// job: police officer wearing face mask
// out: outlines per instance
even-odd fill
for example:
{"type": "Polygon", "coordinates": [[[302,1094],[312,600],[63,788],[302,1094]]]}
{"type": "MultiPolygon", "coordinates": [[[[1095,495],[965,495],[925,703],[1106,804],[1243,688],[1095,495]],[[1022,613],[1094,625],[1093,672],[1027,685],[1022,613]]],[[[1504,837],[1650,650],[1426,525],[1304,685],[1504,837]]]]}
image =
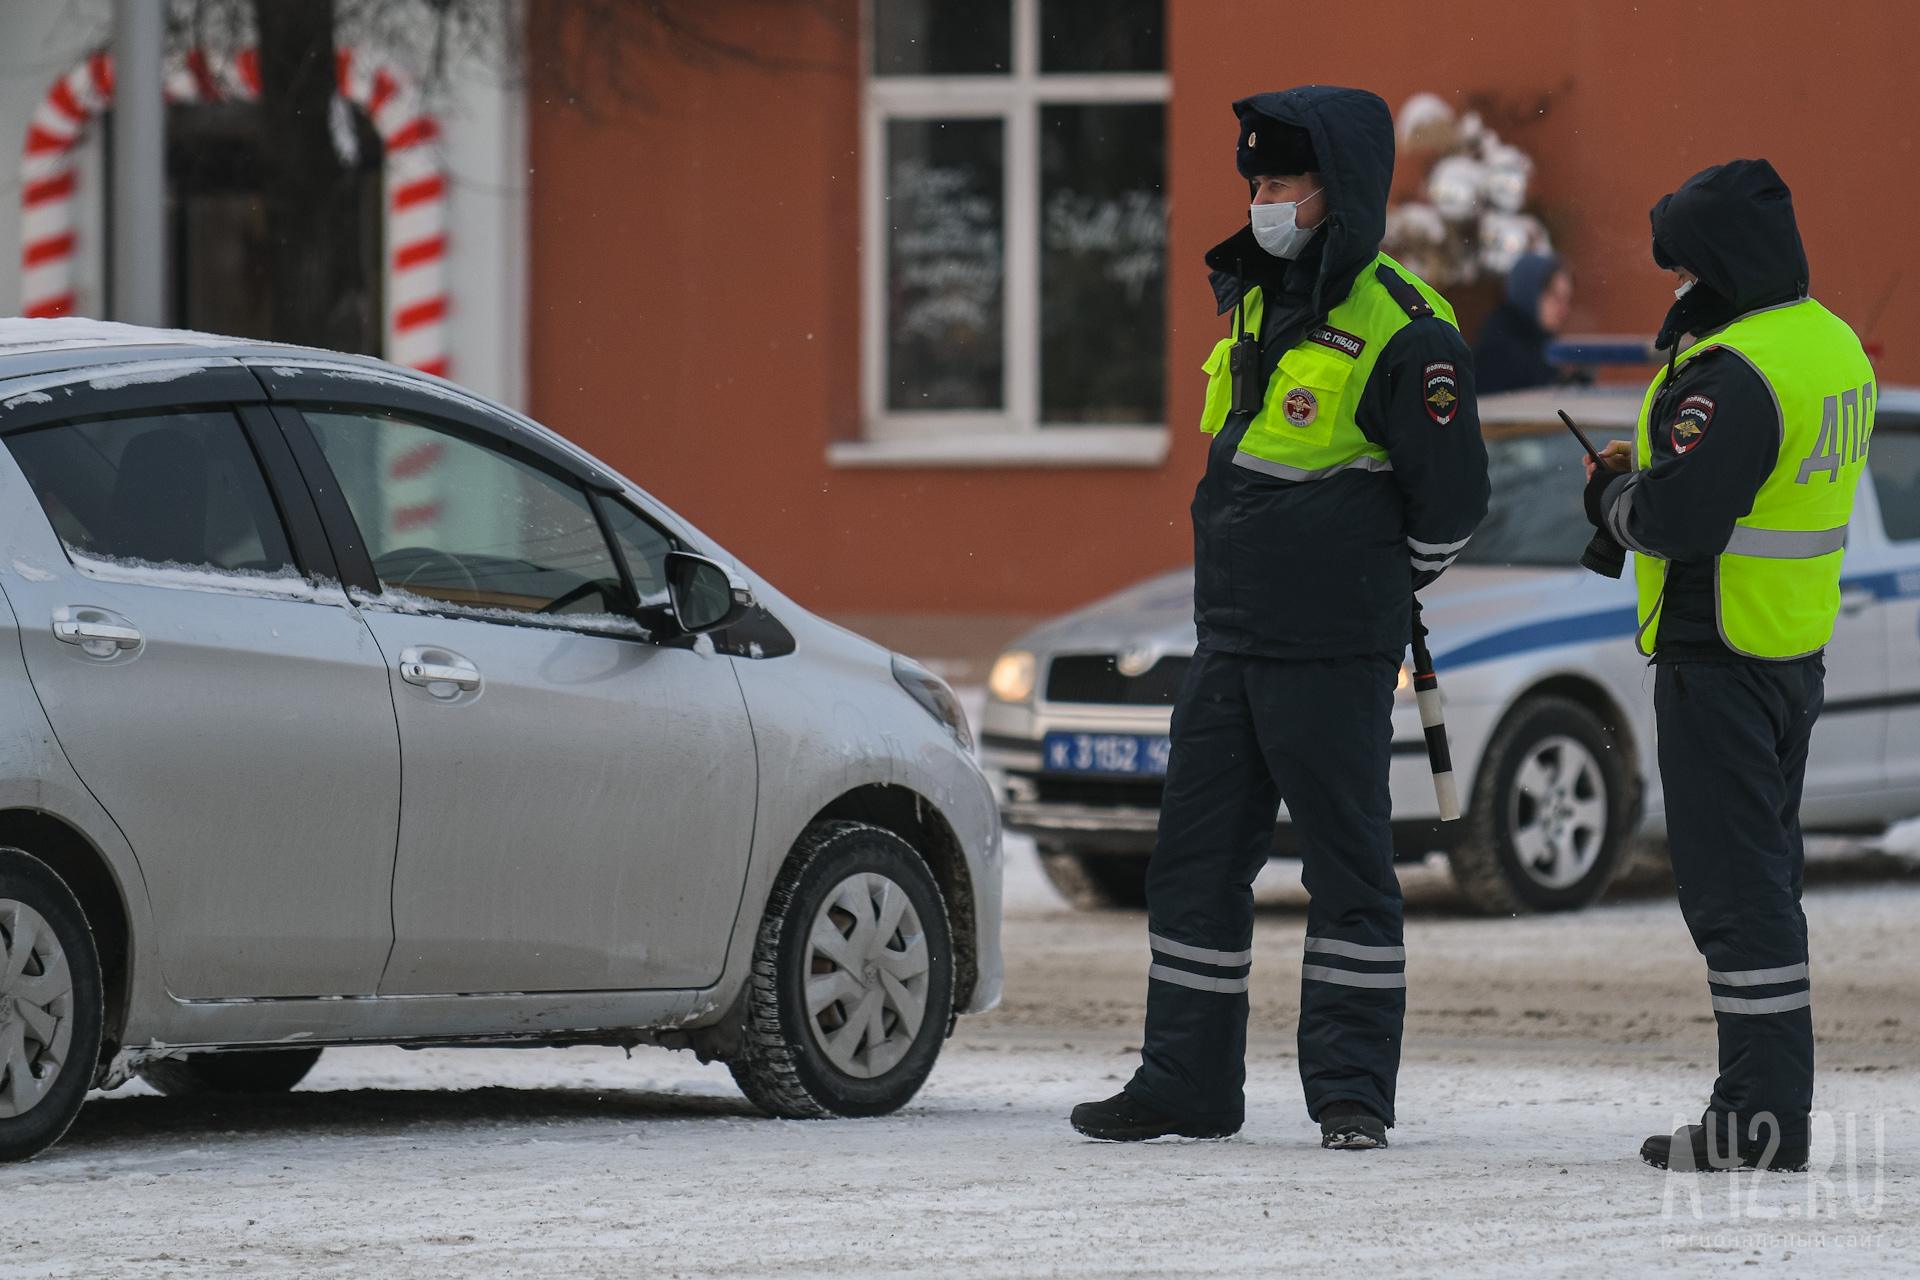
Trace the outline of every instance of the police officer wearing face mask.
{"type": "Polygon", "coordinates": [[[1684,918],[1703,957],[1719,1038],[1719,1074],[1701,1124],[1647,1139],[1641,1155],[1657,1167],[1805,1167],[1814,1067],[1806,922],[1800,905],[1803,860],[1799,808],[1811,730],[1823,706],[1823,648],[1835,628],[1846,526],[1867,455],[1876,398],[1875,376],[1853,331],[1809,296],[1809,272],[1787,186],[1765,160],[1735,160],[1696,174],[1652,209],[1653,256],[1680,287],[1657,342],[1673,355],[1646,395],[1634,440],[1610,443],[1601,469],[1588,464],[1587,509],[1601,536],[1635,551],[1640,647],[1656,664],[1654,693],[1670,852],[1684,918]]]}
{"type": "Polygon", "coordinates": [[[1253,913],[1251,882],[1270,856],[1279,805],[1288,805],[1310,898],[1302,972],[1299,1059],[1307,1106],[1328,1148],[1384,1147],[1391,1124],[1405,1004],[1402,904],[1393,864],[1388,777],[1396,680],[1410,637],[1412,591],[1434,580],[1458,555],[1486,511],[1488,483],[1469,354],[1445,300],[1379,251],[1393,166],[1394,124],[1383,100],[1363,90],[1313,85],[1239,100],[1237,166],[1253,193],[1249,224],[1205,255],[1227,333],[1211,354],[1202,427],[1214,440],[1193,502],[1198,648],[1173,716],[1170,768],[1147,886],[1151,956],[1142,1065],[1120,1095],[1073,1109],[1074,1127],[1106,1140],[1227,1136],[1241,1128],[1253,913]]]}

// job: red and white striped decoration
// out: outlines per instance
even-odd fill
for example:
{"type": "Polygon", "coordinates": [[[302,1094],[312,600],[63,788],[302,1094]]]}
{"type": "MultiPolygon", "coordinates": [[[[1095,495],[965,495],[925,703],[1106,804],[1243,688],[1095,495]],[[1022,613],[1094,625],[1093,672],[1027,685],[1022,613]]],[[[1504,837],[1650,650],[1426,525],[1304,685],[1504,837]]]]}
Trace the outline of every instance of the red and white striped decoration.
{"type": "MultiPolygon", "coordinates": [[[[390,361],[441,376],[449,375],[446,326],[448,308],[446,210],[447,182],[434,147],[439,125],[422,107],[417,89],[402,71],[359,50],[338,50],[335,74],[340,95],[365,109],[384,144],[387,212],[386,349],[390,361]]],[[[74,150],[88,122],[110,106],[113,86],[112,56],[103,52],[90,56],[53,84],[31,120],[22,157],[22,316],[55,317],[71,314],[76,304],[72,280],[76,247],[74,150]]],[[[164,79],[164,96],[171,104],[257,99],[260,87],[257,55],[249,48],[229,58],[196,50],[169,60],[164,79]]]]}

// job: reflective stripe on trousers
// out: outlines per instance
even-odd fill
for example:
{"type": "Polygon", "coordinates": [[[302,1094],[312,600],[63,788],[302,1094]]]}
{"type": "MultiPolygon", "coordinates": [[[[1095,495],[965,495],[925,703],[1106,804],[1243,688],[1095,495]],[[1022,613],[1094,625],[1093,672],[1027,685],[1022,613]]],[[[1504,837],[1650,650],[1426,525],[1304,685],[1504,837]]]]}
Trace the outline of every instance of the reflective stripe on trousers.
{"type": "Polygon", "coordinates": [[[1308,936],[1305,940],[1302,975],[1304,980],[1365,988],[1389,989],[1406,987],[1404,946],[1385,947],[1351,943],[1335,939],[1308,936]]]}
{"type": "Polygon", "coordinates": [[[1809,965],[1804,963],[1765,969],[1723,972],[1708,969],[1712,1006],[1717,1012],[1747,1015],[1762,1015],[1789,1012],[1810,1006],[1809,965]],[[1746,991],[1743,995],[1722,995],[1719,990],[1720,986],[1746,991]],[[1753,988],[1790,988],[1759,996],[1753,988]]]}
{"type": "Polygon", "coordinates": [[[1225,994],[1238,994],[1248,991],[1252,949],[1227,952],[1180,943],[1149,931],[1149,942],[1155,958],[1148,971],[1149,979],[1166,982],[1196,990],[1225,994]],[[1183,961],[1188,965],[1171,965],[1163,962],[1168,959],[1183,961]]]}

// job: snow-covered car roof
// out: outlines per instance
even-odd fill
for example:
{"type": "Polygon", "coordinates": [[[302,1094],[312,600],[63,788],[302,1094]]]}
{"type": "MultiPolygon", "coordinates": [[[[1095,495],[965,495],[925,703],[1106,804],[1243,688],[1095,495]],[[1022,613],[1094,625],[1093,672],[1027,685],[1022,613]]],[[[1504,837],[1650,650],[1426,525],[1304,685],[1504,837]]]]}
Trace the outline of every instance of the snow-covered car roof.
{"type": "MultiPolygon", "coordinates": [[[[110,351],[121,359],[144,350],[171,352],[180,348],[223,354],[245,351],[251,353],[314,351],[286,344],[178,329],[156,328],[75,317],[44,319],[0,317],[0,359],[52,352],[110,351]]],[[[341,353],[318,351],[314,353],[336,356],[341,353]]]]}
{"type": "MultiPolygon", "coordinates": [[[[1556,414],[1562,409],[1591,436],[1599,429],[1626,434],[1635,427],[1645,388],[1642,384],[1610,384],[1595,386],[1548,387],[1484,395],[1477,400],[1481,425],[1503,435],[1534,429],[1564,430],[1556,414]]],[[[1883,386],[1878,393],[1877,414],[1920,419],[1920,387],[1883,386]]]]}
{"type": "MultiPolygon", "coordinates": [[[[0,317],[0,381],[29,388],[71,380],[71,371],[103,367],[94,388],[105,389],[113,382],[151,381],[145,370],[128,370],[126,366],[159,365],[173,378],[206,367],[243,361],[263,376],[290,377],[307,369],[378,381],[407,383],[420,392],[487,408],[536,440],[536,450],[557,457],[589,483],[607,489],[645,493],[575,444],[514,409],[446,379],[369,356],[186,330],[155,328],[81,318],[34,319],[0,317]]],[[[692,529],[674,516],[679,531],[689,535],[692,529]]]]}
{"type": "Polygon", "coordinates": [[[375,358],[189,330],[154,328],[76,317],[45,319],[0,317],[0,379],[106,362],[198,356],[312,356],[388,368],[397,368],[375,358]]]}
{"type": "Polygon", "coordinates": [[[1482,427],[1499,429],[1504,433],[1516,428],[1547,427],[1564,430],[1556,414],[1563,409],[1583,428],[1628,431],[1634,426],[1644,391],[1644,386],[1609,385],[1538,388],[1479,396],[1477,404],[1482,427]]]}

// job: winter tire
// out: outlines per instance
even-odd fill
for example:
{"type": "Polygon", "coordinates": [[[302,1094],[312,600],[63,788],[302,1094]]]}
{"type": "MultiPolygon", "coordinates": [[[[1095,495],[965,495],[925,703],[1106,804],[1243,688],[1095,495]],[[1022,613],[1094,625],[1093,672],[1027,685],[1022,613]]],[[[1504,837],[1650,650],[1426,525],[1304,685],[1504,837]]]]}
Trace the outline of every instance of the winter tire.
{"type": "Polygon", "coordinates": [[[219,1095],[258,1095],[288,1092],[301,1082],[320,1058],[323,1049],[316,1047],[288,1049],[248,1050],[197,1055],[182,1059],[163,1059],[143,1064],[135,1069],[142,1080],[163,1094],[172,1097],[219,1095]]]}
{"type": "Polygon", "coordinates": [[[1052,885],[1077,908],[1085,910],[1107,908],[1142,909],[1146,908],[1146,877],[1149,855],[1083,850],[1064,845],[1041,844],[1038,849],[1042,867],[1052,885]]]}
{"type": "Polygon", "coordinates": [[[0,1161],[26,1160],[55,1144],[77,1116],[94,1077],[100,1050],[104,1012],[102,979],[92,934],[77,900],[57,874],[21,849],[0,848],[0,1161]]]}
{"type": "Polygon", "coordinates": [[[890,831],[858,822],[838,821],[818,824],[803,835],[773,889],[757,936],[741,1052],[728,1066],[748,1100],[770,1115],[788,1118],[882,1115],[897,1110],[914,1096],[932,1069],[953,1013],[953,950],[944,901],[930,870],[912,847],[890,831]]]}
{"type": "Polygon", "coordinates": [[[1545,696],[1528,699],[1513,709],[1492,738],[1475,782],[1465,834],[1449,856],[1455,880],[1474,907],[1493,915],[1575,910],[1591,905],[1613,880],[1621,865],[1638,810],[1638,779],[1617,736],[1587,708],[1566,698],[1545,696]]]}

